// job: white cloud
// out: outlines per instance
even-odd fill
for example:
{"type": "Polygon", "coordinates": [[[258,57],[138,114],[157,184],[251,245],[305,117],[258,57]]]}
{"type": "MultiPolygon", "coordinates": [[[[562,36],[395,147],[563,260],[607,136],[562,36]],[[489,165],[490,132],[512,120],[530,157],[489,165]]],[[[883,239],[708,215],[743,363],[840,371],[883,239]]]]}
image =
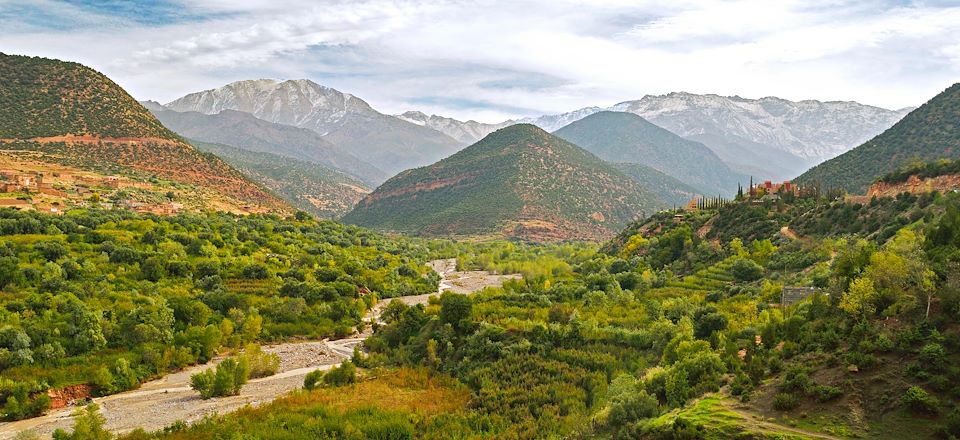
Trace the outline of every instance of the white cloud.
{"type": "Polygon", "coordinates": [[[138,97],[167,101],[186,93],[250,77],[308,78],[361,96],[386,113],[415,109],[458,117],[491,121],[528,114],[564,111],[674,91],[729,94],[753,97],[775,95],[790,99],[854,100],[892,108],[919,104],[960,78],[960,7],[852,2],[815,3],[796,1],[627,1],[527,0],[495,2],[383,0],[308,2],[199,0],[183,7],[209,18],[164,25],[145,25],[117,19],[104,26],[90,25],[89,13],[67,8],[83,25],[68,32],[46,29],[0,31],[0,50],[58,57],[87,63],[107,73],[138,97]]]}

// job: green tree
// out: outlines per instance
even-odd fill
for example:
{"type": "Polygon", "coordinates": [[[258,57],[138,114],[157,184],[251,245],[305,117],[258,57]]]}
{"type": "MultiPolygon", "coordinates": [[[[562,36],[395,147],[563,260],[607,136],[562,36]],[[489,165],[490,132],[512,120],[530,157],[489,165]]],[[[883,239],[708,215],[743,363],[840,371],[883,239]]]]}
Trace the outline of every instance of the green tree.
{"type": "Polygon", "coordinates": [[[855,280],[851,283],[847,292],[843,294],[840,304],[840,308],[862,321],[875,312],[874,300],[877,294],[873,282],[870,278],[862,277],[855,280]]]}
{"type": "Polygon", "coordinates": [[[439,318],[442,323],[449,324],[460,334],[469,325],[472,308],[472,301],[465,295],[449,292],[444,292],[440,299],[441,306],[439,318]]]}

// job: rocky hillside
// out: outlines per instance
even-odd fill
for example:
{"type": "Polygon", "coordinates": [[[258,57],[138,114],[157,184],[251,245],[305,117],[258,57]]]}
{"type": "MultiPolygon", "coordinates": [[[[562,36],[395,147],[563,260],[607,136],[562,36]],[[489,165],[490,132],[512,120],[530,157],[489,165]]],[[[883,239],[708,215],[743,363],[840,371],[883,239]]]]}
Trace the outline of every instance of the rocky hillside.
{"type": "Polygon", "coordinates": [[[407,171],[389,180],[363,199],[342,221],[384,230],[431,235],[488,235],[514,237],[531,240],[598,239],[609,236],[642,213],[650,214],[667,204],[634,181],[587,151],[529,124],[519,124],[499,130],[459,152],[430,166],[407,171]]]}
{"type": "Polygon", "coordinates": [[[219,88],[190,94],[165,105],[172,110],[183,112],[192,111],[208,114],[217,114],[224,110],[236,110],[249,113],[267,121],[309,129],[321,135],[327,140],[390,174],[431,163],[457,151],[462,145],[451,137],[432,129],[380,113],[360,98],[305,80],[276,81],[263,79],[235,82],[219,88]]]}
{"type": "Polygon", "coordinates": [[[248,113],[231,110],[225,110],[212,116],[197,112],[178,112],[170,110],[158,110],[153,112],[163,124],[186,138],[211,143],[223,144],[250,151],[267,153],[320,165],[347,173],[371,185],[382,183],[388,177],[385,172],[331,143],[312,130],[274,123],[259,119],[248,113]]]}
{"type": "Polygon", "coordinates": [[[631,113],[603,111],[586,117],[558,130],[554,134],[585,149],[607,161],[633,163],[644,165],[659,171],[696,188],[702,193],[732,195],[739,182],[746,182],[749,177],[736,174],[728,168],[722,160],[708,148],[702,144],[682,138],[631,113]]]}
{"type": "Polygon", "coordinates": [[[895,125],[876,137],[846,153],[812,168],[796,179],[798,183],[811,184],[817,182],[825,188],[841,188],[853,193],[863,194],[874,180],[888,173],[895,171],[912,161],[918,160],[925,162],[945,158],[960,158],[960,127],[957,123],[960,118],[960,82],[950,87],[917,109],[911,112],[895,125]]]}
{"type": "Polygon", "coordinates": [[[107,173],[116,173],[128,170],[205,188],[226,196],[227,209],[285,211],[290,207],[248,179],[217,157],[199,152],[161,124],[153,115],[106,76],[79,64],[35,57],[0,55],[0,77],[4,78],[4,86],[0,89],[0,148],[8,150],[30,150],[42,153],[42,159],[107,173]]]}

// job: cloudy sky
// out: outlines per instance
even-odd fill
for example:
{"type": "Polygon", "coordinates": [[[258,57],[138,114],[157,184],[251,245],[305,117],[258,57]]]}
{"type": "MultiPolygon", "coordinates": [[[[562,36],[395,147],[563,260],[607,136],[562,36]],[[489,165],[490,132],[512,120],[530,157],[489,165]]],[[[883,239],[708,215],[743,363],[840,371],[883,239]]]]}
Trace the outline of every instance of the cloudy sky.
{"type": "Polygon", "coordinates": [[[362,97],[382,112],[397,113],[411,109],[460,118],[494,122],[510,117],[555,113],[591,105],[605,106],[651,94],[685,91],[757,98],[772,95],[789,99],[852,100],[888,108],[918,105],[960,79],[960,4],[947,1],[666,1],[625,0],[399,1],[173,0],[144,2],[110,1],[0,0],[0,52],[46,56],[81,62],[107,74],[137,98],[167,102],[185,94],[248,78],[306,78],[362,97]]]}

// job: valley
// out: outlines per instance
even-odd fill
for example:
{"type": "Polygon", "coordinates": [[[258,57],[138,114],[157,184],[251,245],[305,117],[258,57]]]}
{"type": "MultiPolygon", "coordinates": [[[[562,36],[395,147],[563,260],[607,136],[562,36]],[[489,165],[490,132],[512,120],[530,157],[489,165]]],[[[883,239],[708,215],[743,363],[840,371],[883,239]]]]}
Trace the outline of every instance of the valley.
{"type": "Polygon", "coordinates": [[[1,1],[0,58],[0,440],[359,440],[534,439],[663,440],[954,440],[960,438],[960,119],[960,64],[951,62],[960,28],[960,7],[936,2],[853,5],[746,2],[401,2],[74,2],[51,0],[43,3],[1,1]]]}
{"type": "MultiPolygon", "coordinates": [[[[372,334],[369,330],[342,339],[285,343],[263,346],[265,352],[278,354],[281,366],[276,374],[250,381],[239,395],[220,399],[202,400],[190,386],[191,375],[215,366],[228,356],[218,357],[205,364],[192,366],[153,381],[143,383],[137,389],[90,400],[100,407],[105,419],[105,428],[120,435],[138,429],[159,430],[178,422],[191,423],[212,415],[228,413],[249,406],[259,406],[302,387],[304,378],[311,371],[331,369],[352,356],[354,346],[362,346],[363,341],[372,334]]],[[[438,294],[447,291],[467,295],[489,287],[499,287],[504,280],[520,278],[515,275],[499,275],[484,271],[456,271],[456,259],[434,260],[428,264],[440,277],[438,294]]],[[[26,431],[47,437],[57,429],[69,429],[74,423],[72,415],[76,407],[66,407],[35,418],[9,423],[0,423],[0,439],[13,439],[17,433],[26,431]]],[[[369,323],[379,321],[381,312],[394,300],[410,306],[427,303],[430,297],[435,297],[438,293],[386,298],[371,309],[363,319],[369,323]]]]}

